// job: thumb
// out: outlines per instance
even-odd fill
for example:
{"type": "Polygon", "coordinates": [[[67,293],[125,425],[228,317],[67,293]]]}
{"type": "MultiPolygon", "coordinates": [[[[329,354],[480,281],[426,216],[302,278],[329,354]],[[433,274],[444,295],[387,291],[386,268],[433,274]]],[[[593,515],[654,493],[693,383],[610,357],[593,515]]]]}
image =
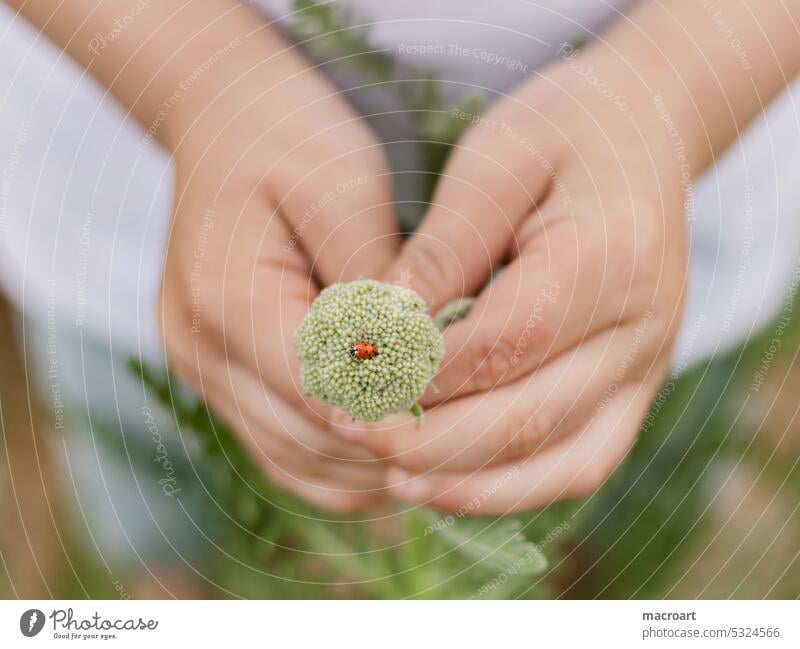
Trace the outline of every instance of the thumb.
{"type": "Polygon", "coordinates": [[[530,161],[514,140],[480,126],[474,126],[461,143],[455,146],[434,194],[433,201],[420,227],[404,245],[399,255],[386,272],[386,280],[408,284],[422,295],[434,312],[455,298],[476,294],[488,280],[493,269],[512,248],[514,231],[544,190],[547,178],[542,174],[532,174],[530,161]]]}
{"type": "Polygon", "coordinates": [[[299,247],[305,252],[313,273],[323,286],[336,282],[378,276],[396,255],[400,244],[400,237],[394,215],[390,176],[377,143],[368,146],[344,151],[324,162],[319,162],[298,179],[293,178],[278,207],[289,225],[290,235],[287,245],[291,248],[299,247]]]}

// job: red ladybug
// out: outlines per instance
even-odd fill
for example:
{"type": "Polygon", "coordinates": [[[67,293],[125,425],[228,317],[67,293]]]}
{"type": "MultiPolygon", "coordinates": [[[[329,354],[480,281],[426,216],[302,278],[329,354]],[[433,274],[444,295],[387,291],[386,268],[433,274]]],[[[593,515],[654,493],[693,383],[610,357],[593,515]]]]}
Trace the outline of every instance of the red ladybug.
{"type": "Polygon", "coordinates": [[[351,358],[361,360],[372,359],[377,353],[376,347],[373,343],[365,341],[361,341],[351,345],[349,351],[351,358]]]}

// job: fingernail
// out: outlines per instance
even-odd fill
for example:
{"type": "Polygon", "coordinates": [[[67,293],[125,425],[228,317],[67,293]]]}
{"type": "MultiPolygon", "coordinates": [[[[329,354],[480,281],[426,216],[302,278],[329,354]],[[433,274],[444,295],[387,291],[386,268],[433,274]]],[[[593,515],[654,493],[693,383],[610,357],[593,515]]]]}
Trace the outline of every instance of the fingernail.
{"type": "Polygon", "coordinates": [[[427,501],[430,497],[430,486],[428,481],[423,477],[414,475],[402,469],[395,467],[391,467],[387,473],[387,487],[395,498],[402,501],[414,504],[418,504],[427,501]]]}
{"type": "Polygon", "coordinates": [[[363,443],[366,439],[367,429],[362,422],[353,420],[350,416],[345,413],[338,413],[332,417],[330,425],[332,430],[339,436],[348,441],[359,443],[363,443]]]}

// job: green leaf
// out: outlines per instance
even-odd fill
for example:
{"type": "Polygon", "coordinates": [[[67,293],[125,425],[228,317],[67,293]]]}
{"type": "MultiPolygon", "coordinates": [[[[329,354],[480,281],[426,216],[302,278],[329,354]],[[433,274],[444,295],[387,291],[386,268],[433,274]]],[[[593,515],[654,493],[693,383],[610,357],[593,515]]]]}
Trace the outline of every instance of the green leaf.
{"type": "MultiPolygon", "coordinates": [[[[444,519],[438,532],[456,551],[488,570],[513,576],[540,574],[548,568],[548,562],[544,554],[537,545],[526,539],[521,530],[522,526],[520,521],[513,518],[487,519],[450,516],[444,519]]],[[[430,511],[431,517],[436,515],[430,511]]]]}

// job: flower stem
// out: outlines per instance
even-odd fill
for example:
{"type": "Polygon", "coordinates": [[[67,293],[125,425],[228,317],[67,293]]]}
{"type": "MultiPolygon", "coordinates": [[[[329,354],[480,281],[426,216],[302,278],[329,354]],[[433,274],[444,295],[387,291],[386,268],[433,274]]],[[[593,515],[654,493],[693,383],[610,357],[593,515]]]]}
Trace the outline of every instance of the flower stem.
{"type": "Polygon", "coordinates": [[[449,325],[465,317],[475,302],[475,298],[457,298],[444,306],[437,314],[434,318],[434,322],[439,329],[443,330],[449,325]]]}

